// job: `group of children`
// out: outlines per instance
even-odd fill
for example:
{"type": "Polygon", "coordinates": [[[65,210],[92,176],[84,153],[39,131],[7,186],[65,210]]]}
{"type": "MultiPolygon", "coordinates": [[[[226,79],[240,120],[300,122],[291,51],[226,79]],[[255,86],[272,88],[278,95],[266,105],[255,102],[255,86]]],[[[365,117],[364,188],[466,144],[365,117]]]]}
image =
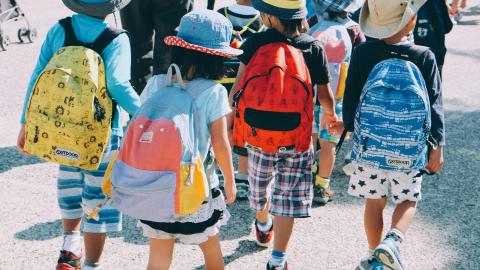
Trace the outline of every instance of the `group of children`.
{"type": "MultiPolygon", "coordinates": [[[[328,187],[335,160],[335,148],[343,132],[356,132],[358,112],[364,97],[362,91],[376,65],[390,58],[406,58],[420,70],[428,96],[429,119],[424,122],[430,127],[427,163],[423,164],[427,172],[434,173],[442,171],[445,136],[440,74],[432,51],[413,43],[412,34],[416,20],[416,14],[426,1],[380,0],[355,1],[313,0],[318,22],[309,28],[305,0],[239,0],[234,5],[215,11],[201,10],[190,12],[182,18],[177,35],[165,38],[165,44],[174,47],[172,70],[177,65],[177,79],[170,78],[171,73],[152,76],[140,98],[130,84],[130,51],[128,35],[121,31],[112,31],[111,37],[97,52],[104,61],[106,87],[114,103],[112,132],[97,170],[87,170],[72,166],[60,166],[57,187],[64,232],[64,240],[56,269],[100,269],[100,260],[107,232],[121,231],[121,213],[107,204],[99,212],[97,220],[90,218],[82,209],[92,209],[105,199],[101,186],[110,158],[121,146],[127,114],[132,115],[157,91],[172,83],[193,93],[200,84],[206,88],[195,94],[196,123],[199,133],[198,149],[204,158],[210,192],[204,203],[192,214],[176,216],[165,222],[140,220],[139,225],[150,240],[149,269],[168,269],[171,264],[175,241],[199,246],[204,254],[206,269],[224,269],[219,234],[220,227],[227,224],[230,215],[226,207],[238,198],[248,198],[251,207],[256,212],[254,225],[258,245],[268,247],[273,240],[273,249],[265,269],[288,269],[286,253],[296,218],[310,217],[313,198],[324,203],[334,195],[328,187]],[[232,88],[227,90],[221,83],[228,71],[226,66],[235,71],[236,79],[225,82],[232,88]],[[224,196],[215,170],[210,170],[214,159],[222,171],[224,196]],[[239,155],[238,173],[234,174],[231,149],[239,155]],[[348,15],[363,5],[358,25],[348,15]],[[364,34],[374,40],[366,43],[364,34]],[[84,249],[80,228],[82,222],[84,249]],[[300,113],[290,109],[301,107],[300,113]],[[320,148],[317,162],[317,144],[320,148]]],[[[422,168],[412,166],[402,170],[389,170],[363,163],[359,157],[354,158],[348,193],[365,199],[364,225],[368,243],[368,255],[359,262],[357,269],[405,269],[400,258],[399,247],[413,221],[417,203],[421,198],[422,168]],[[392,217],[391,228],[384,234],[383,211],[386,205],[389,186],[396,206],[392,217]]],[[[110,27],[105,20],[107,15],[127,5],[129,1],[89,0],[62,0],[76,14],[51,28],[42,47],[39,59],[27,91],[21,122],[22,128],[18,137],[18,149],[24,153],[28,105],[39,78],[51,59],[66,45],[93,47],[110,27]]],[[[151,134],[139,140],[154,141],[151,134]]],[[[405,165],[404,160],[392,160],[398,163],[405,165]]],[[[385,76],[395,76],[394,72],[385,76]]]]}

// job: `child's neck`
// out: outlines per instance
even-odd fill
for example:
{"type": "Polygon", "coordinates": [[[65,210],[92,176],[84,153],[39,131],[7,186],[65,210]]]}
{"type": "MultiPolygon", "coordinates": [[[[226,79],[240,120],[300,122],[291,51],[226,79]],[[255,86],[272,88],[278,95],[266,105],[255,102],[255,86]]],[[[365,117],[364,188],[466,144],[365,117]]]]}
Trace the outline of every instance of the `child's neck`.
{"type": "Polygon", "coordinates": [[[403,35],[404,34],[400,35],[395,35],[391,37],[384,39],[383,39],[386,44],[393,45],[398,43],[407,41],[408,39],[408,35],[403,35]]]}

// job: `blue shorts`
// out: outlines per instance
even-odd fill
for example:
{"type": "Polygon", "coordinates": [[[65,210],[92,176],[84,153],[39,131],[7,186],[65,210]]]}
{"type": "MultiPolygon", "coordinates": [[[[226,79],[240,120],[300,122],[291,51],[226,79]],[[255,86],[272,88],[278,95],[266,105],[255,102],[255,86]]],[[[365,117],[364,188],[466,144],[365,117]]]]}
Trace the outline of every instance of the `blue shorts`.
{"type": "MultiPolygon", "coordinates": [[[[336,135],[329,134],[326,126],[322,127],[320,127],[320,123],[322,118],[324,114],[323,109],[324,108],[319,105],[315,105],[314,108],[314,122],[313,126],[312,133],[318,133],[319,135],[319,139],[335,143],[338,143],[340,136],[336,135]]],[[[343,106],[343,99],[336,99],[335,102],[335,112],[338,118],[342,120],[343,106]]]]}
{"type": "Polygon", "coordinates": [[[63,219],[75,219],[83,217],[83,232],[101,233],[121,231],[122,227],[122,218],[121,213],[117,210],[112,208],[107,205],[99,212],[99,220],[88,219],[82,208],[82,204],[91,210],[106,199],[101,188],[106,169],[114,151],[118,150],[121,138],[117,136],[112,136],[109,144],[105,150],[101,163],[98,169],[94,171],[83,170],[79,168],[60,165],[57,181],[57,196],[61,214],[63,219]]]}

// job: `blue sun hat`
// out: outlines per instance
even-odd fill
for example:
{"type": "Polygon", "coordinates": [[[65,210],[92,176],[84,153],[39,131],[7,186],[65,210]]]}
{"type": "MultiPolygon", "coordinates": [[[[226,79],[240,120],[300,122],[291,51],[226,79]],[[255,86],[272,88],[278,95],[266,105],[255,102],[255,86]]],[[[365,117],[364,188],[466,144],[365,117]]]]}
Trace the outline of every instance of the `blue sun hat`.
{"type": "Polygon", "coordinates": [[[209,10],[197,10],[188,13],[181,18],[177,36],[167,36],[164,40],[165,44],[172,46],[182,47],[187,49],[194,50],[209,54],[228,57],[237,56],[243,53],[243,51],[238,49],[232,48],[230,44],[233,28],[232,23],[224,16],[218,12],[209,10]]]}
{"type": "Polygon", "coordinates": [[[252,6],[259,11],[263,13],[269,14],[278,18],[286,20],[303,19],[307,17],[307,12],[305,0],[252,0],[252,6]]]}
{"type": "Polygon", "coordinates": [[[83,14],[95,17],[104,17],[116,11],[121,9],[130,3],[131,0],[62,0],[65,5],[71,10],[77,13],[83,14]]]}
{"type": "Polygon", "coordinates": [[[317,14],[322,15],[326,12],[334,12],[338,13],[343,12],[353,12],[361,8],[365,1],[366,0],[313,0],[317,14]]]}

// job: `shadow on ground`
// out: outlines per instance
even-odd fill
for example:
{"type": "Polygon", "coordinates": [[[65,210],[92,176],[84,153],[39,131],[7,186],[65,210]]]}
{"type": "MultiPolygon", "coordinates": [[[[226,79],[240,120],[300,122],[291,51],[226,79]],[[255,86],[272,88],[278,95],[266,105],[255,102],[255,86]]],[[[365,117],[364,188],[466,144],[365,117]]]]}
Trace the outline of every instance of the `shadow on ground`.
{"type": "MultiPolygon", "coordinates": [[[[439,175],[426,177],[423,183],[423,200],[420,204],[416,219],[443,229],[444,234],[437,236],[445,239],[450,248],[459,256],[445,266],[445,269],[480,269],[480,249],[476,246],[480,239],[480,205],[478,201],[478,194],[480,190],[480,141],[479,137],[480,125],[480,111],[469,112],[450,111],[446,113],[447,143],[445,150],[445,171],[439,175]]],[[[228,225],[223,228],[221,234],[222,240],[234,240],[251,234],[254,215],[247,202],[238,202],[233,206],[229,207],[232,217],[228,225]]],[[[333,204],[342,204],[346,205],[362,203],[361,201],[346,194],[348,180],[341,170],[343,159],[350,145],[346,143],[338,157],[337,165],[332,176],[332,188],[336,193],[333,204]]],[[[52,222],[38,223],[23,231],[16,233],[14,237],[21,240],[38,241],[48,240],[62,235],[61,221],[57,220],[52,222]]],[[[140,245],[148,244],[147,239],[143,237],[141,229],[137,227],[137,221],[125,215],[123,222],[124,230],[118,233],[111,234],[111,237],[123,237],[125,242],[140,245]]],[[[225,257],[225,263],[230,263],[242,257],[260,251],[252,240],[241,240],[237,248],[232,254],[225,257]]],[[[22,161],[21,165],[14,161],[7,161],[6,165],[2,163],[2,172],[16,166],[38,163],[38,159],[25,159],[13,148],[1,148],[2,153],[6,153],[22,161]]]]}
{"type": "Polygon", "coordinates": [[[45,161],[39,158],[32,156],[26,157],[18,151],[16,147],[12,146],[13,147],[0,147],[0,173],[2,173],[12,169],[16,167],[27,165],[31,165],[40,163],[44,163],[45,161]]]}

